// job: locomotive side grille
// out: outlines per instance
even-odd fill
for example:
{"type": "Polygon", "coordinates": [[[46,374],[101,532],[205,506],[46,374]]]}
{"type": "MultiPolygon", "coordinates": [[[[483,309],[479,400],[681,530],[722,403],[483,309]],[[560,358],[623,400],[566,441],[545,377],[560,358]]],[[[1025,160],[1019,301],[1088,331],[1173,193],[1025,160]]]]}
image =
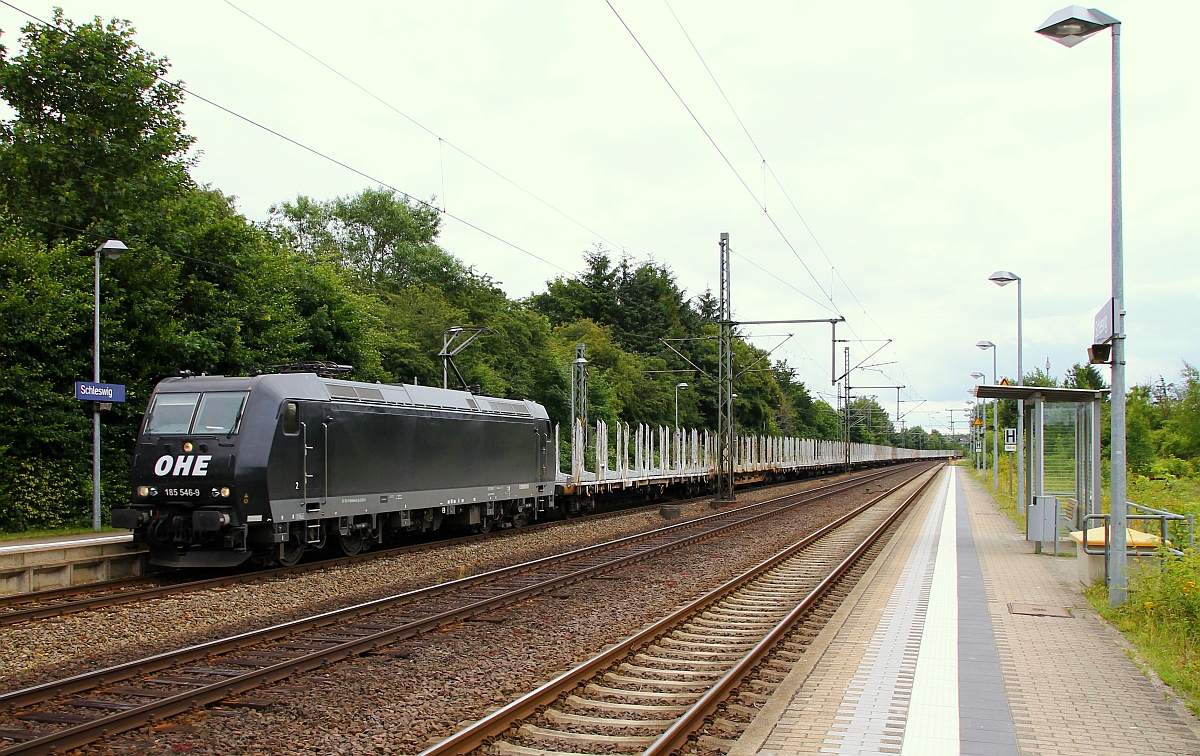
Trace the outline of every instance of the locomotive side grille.
{"type": "Polygon", "coordinates": [[[325,384],[331,396],[336,399],[359,399],[355,391],[355,387],[329,383],[325,384]]]}
{"type": "Polygon", "coordinates": [[[507,412],[527,416],[532,415],[525,403],[493,398],[489,400],[493,408],[497,411],[507,412]]]}

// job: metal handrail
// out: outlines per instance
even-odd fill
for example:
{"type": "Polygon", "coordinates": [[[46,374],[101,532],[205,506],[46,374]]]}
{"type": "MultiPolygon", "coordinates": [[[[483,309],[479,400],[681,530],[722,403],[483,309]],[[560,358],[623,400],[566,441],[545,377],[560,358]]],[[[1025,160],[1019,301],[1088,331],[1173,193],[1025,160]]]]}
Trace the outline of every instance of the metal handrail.
{"type": "MultiPolygon", "coordinates": [[[[1108,574],[1108,541],[1110,532],[1108,523],[1110,519],[1110,514],[1090,514],[1083,518],[1084,527],[1081,546],[1085,554],[1093,555],[1104,555],[1106,559],[1105,573],[1108,574]],[[1091,549],[1087,542],[1087,523],[1091,520],[1099,520],[1103,521],[1104,546],[1098,550],[1091,549]]],[[[1192,531],[1192,517],[1170,513],[1145,515],[1131,514],[1126,516],[1127,521],[1142,520],[1161,522],[1162,531],[1160,548],[1176,556],[1183,556],[1185,552],[1167,545],[1169,538],[1167,521],[1187,521],[1189,525],[1189,542],[1194,545],[1194,535],[1192,531]]],[[[1144,556],[1146,551],[1130,550],[1126,548],[1126,556],[1144,556]]]]}
{"type": "MultiPolygon", "coordinates": [[[[1162,523],[1164,534],[1167,528],[1166,521],[1186,521],[1188,524],[1188,537],[1189,549],[1195,549],[1194,522],[1195,519],[1193,514],[1184,515],[1154,508],[1128,501],[1127,505],[1154,516],[1153,519],[1159,519],[1162,523]]],[[[1140,516],[1134,515],[1135,519],[1147,519],[1140,516]]],[[[1164,544],[1166,539],[1164,536],[1164,544]]]]}

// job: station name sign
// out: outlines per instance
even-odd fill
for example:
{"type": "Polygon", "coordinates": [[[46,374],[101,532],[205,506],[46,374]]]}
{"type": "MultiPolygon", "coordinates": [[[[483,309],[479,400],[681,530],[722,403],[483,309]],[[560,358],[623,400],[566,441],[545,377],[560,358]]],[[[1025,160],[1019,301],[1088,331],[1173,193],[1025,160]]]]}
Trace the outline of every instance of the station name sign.
{"type": "Polygon", "coordinates": [[[1093,345],[1099,345],[1106,344],[1115,337],[1115,304],[1112,298],[1098,311],[1094,318],[1094,326],[1093,345]]]}
{"type": "Polygon", "coordinates": [[[121,384],[110,384],[80,381],[75,383],[75,398],[82,401],[113,402],[122,403],[126,401],[125,392],[125,386],[121,384]]]}

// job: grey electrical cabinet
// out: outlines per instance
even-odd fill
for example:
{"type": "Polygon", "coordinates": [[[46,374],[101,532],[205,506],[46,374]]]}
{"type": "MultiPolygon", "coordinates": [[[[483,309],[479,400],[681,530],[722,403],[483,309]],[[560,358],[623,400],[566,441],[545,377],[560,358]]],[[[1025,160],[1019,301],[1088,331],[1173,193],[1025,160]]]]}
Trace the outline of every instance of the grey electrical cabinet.
{"type": "Polygon", "coordinates": [[[1035,496],[1032,503],[1027,507],[1026,516],[1026,540],[1041,542],[1056,542],[1058,537],[1058,498],[1051,496],[1035,496]]]}

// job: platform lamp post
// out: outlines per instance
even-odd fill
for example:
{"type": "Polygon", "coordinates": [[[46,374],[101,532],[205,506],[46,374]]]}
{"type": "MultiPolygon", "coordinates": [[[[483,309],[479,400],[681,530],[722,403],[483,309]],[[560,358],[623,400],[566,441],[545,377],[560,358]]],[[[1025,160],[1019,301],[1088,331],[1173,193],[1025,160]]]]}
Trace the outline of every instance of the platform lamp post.
{"type": "Polygon", "coordinates": [[[1097,9],[1086,9],[1076,6],[1069,6],[1053,14],[1035,31],[1069,48],[1106,28],[1111,29],[1111,284],[1114,315],[1112,347],[1110,476],[1111,510],[1111,535],[1109,539],[1108,580],[1110,606],[1124,605],[1127,597],[1127,533],[1125,362],[1125,310],[1123,298],[1123,238],[1120,79],[1120,52],[1121,22],[1097,9]]]}
{"type": "Polygon", "coordinates": [[[978,468],[978,458],[976,453],[974,437],[975,431],[973,423],[973,408],[968,405],[962,409],[968,430],[968,442],[969,450],[973,467],[978,468]]]}
{"type": "MultiPolygon", "coordinates": [[[[982,433],[975,433],[979,438],[980,463],[975,466],[983,470],[986,478],[986,461],[984,453],[984,438],[982,433]]],[[[970,374],[973,379],[978,383],[982,382],[986,375],[978,371],[970,374]]],[[[984,423],[986,428],[986,409],[984,409],[984,423]]],[[[986,404],[981,402],[979,406],[985,408],[986,404]]],[[[972,425],[973,432],[976,426],[972,425]]]]}
{"type": "MultiPolygon", "coordinates": [[[[100,261],[102,256],[116,260],[129,248],[122,242],[111,238],[94,249],[94,318],[93,351],[93,382],[100,383],[100,261]]],[[[92,525],[94,531],[99,531],[101,527],[100,428],[100,417],[101,403],[93,402],[93,488],[92,525]]]]}
{"type": "MultiPolygon", "coordinates": [[[[991,401],[993,418],[992,448],[993,454],[993,489],[998,491],[998,440],[997,436],[999,427],[998,416],[998,400],[993,398],[991,401]]],[[[976,346],[982,350],[992,350],[993,356],[992,386],[997,384],[997,349],[994,343],[985,340],[977,342],[976,346]]],[[[985,443],[985,455],[986,453],[986,438],[987,422],[985,409],[984,425],[985,443]]]]}
{"type": "MultiPolygon", "coordinates": [[[[1017,386],[1023,386],[1022,279],[1009,271],[996,271],[988,279],[997,285],[1003,287],[1015,281],[1017,285],[1017,386]]],[[[1019,493],[1016,498],[1018,510],[1018,514],[1024,514],[1025,508],[1024,491],[1025,493],[1024,400],[1018,400],[1017,417],[1017,489],[1019,493]]]]}

